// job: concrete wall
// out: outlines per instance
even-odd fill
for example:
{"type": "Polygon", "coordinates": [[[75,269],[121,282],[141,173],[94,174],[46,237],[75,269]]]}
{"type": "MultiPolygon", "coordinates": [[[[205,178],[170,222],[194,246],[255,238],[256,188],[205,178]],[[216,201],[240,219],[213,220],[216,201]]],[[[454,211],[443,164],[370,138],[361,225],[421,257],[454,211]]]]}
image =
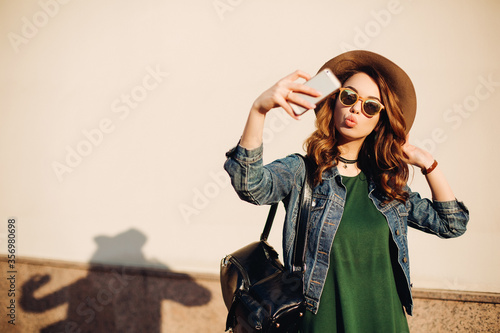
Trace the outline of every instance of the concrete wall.
{"type": "MultiPolygon", "coordinates": [[[[227,312],[221,296],[218,275],[192,275],[180,274],[158,269],[132,269],[128,267],[96,265],[78,265],[59,262],[49,262],[37,260],[24,260],[18,264],[17,297],[15,326],[8,324],[6,320],[0,321],[0,332],[96,332],[189,332],[218,333],[224,331],[227,312]]],[[[500,328],[500,294],[456,292],[416,289],[414,293],[415,299],[415,315],[408,318],[411,333],[468,332],[498,332],[500,328]]],[[[0,290],[8,289],[7,281],[3,278],[0,282],[0,290]]]]}

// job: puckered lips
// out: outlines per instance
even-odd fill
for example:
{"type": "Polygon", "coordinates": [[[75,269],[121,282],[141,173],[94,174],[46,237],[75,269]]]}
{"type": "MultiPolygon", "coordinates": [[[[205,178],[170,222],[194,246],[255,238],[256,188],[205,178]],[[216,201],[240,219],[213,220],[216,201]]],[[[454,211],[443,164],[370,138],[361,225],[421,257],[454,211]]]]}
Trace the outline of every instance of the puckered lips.
{"type": "Polygon", "coordinates": [[[356,117],[354,115],[350,114],[345,120],[345,123],[347,127],[352,128],[356,126],[358,122],[357,121],[356,117]]]}

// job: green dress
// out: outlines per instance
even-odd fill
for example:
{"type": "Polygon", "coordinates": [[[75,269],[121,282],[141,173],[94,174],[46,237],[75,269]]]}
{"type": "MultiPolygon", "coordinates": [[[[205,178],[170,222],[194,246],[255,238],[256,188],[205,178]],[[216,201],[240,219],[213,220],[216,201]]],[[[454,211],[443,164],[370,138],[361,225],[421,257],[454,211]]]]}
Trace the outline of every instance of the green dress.
{"type": "Polygon", "coordinates": [[[300,329],[300,333],[361,332],[359,333],[373,332],[394,333],[409,332],[407,321],[401,302],[398,296],[391,258],[391,242],[388,224],[383,214],[378,211],[368,196],[368,183],[364,173],[354,177],[342,177],[343,182],[347,189],[347,194],[343,216],[334,240],[330,256],[330,263],[317,314],[307,311],[300,329]]]}

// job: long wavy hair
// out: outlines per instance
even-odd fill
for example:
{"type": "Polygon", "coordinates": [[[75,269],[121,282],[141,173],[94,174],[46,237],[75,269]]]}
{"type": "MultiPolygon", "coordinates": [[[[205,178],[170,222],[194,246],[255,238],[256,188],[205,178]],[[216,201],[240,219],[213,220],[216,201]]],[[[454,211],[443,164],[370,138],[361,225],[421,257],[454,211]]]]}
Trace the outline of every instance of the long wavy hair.
{"type": "MultiPolygon", "coordinates": [[[[385,203],[396,200],[404,203],[408,199],[409,195],[404,189],[409,177],[409,170],[402,147],[406,139],[405,130],[406,126],[398,98],[390,89],[385,79],[372,67],[356,67],[338,76],[342,84],[350,77],[357,73],[365,73],[373,79],[378,86],[383,104],[386,108],[381,111],[379,120],[374,130],[368,135],[363,143],[358,156],[358,167],[370,178],[376,183],[383,194],[385,203]]],[[[317,112],[316,129],[304,143],[307,154],[316,166],[314,177],[315,186],[322,182],[322,175],[324,171],[338,164],[339,151],[333,114],[339,93],[335,93],[328,97],[317,112]]]]}

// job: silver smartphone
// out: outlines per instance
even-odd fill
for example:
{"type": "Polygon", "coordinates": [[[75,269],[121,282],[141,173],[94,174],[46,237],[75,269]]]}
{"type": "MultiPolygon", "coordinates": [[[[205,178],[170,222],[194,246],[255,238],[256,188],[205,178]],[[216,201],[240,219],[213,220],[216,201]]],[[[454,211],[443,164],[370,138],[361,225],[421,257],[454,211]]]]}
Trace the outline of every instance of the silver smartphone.
{"type": "MultiPolygon", "coordinates": [[[[330,69],[324,69],[312,78],[306,82],[304,84],[313,88],[320,92],[322,96],[316,97],[296,92],[293,93],[300,94],[302,98],[303,98],[313,104],[316,104],[324,99],[329,95],[341,87],[341,83],[338,79],[332,72],[330,69]]],[[[306,112],[308,109],[290,102],[290,106],[291,105],[296,115],[300,115],[306,112]]]]}

